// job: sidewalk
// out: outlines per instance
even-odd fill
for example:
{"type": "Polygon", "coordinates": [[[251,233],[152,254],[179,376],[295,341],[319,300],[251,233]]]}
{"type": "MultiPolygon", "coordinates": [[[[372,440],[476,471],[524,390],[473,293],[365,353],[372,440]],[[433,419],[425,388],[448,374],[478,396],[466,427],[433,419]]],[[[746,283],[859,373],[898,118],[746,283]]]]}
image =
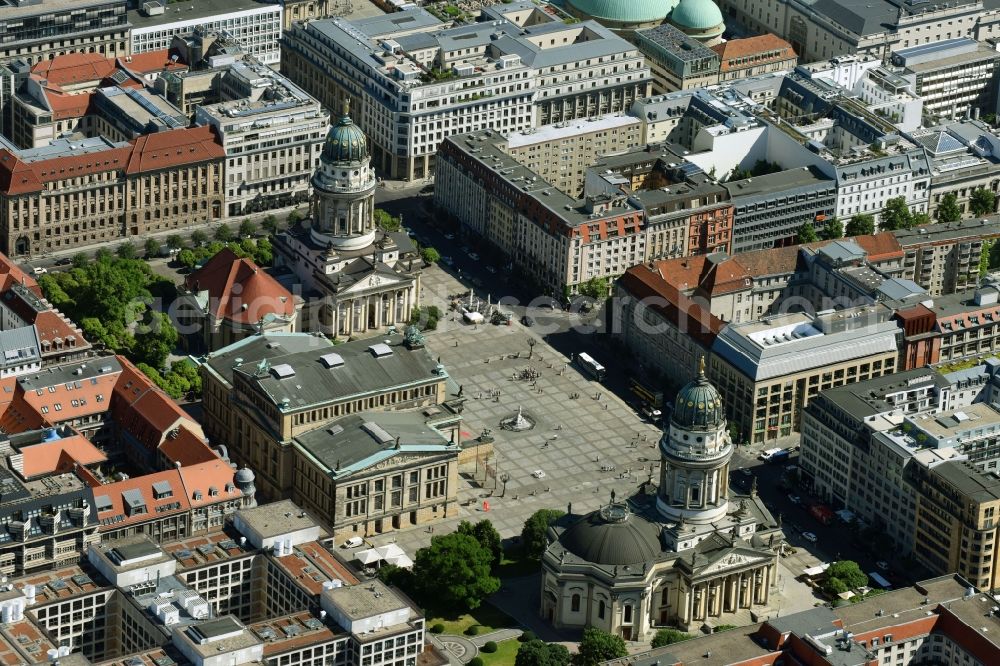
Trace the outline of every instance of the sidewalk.
{"type": "Polygon", "coordinates": [[[505,640],[520,638],[524,630],[513,628],[506,628],[493,631],[486,634],[474,636],[470,641],[478,648],[482,648],[486,643],[492,641],[498,643],[505,640]]]}

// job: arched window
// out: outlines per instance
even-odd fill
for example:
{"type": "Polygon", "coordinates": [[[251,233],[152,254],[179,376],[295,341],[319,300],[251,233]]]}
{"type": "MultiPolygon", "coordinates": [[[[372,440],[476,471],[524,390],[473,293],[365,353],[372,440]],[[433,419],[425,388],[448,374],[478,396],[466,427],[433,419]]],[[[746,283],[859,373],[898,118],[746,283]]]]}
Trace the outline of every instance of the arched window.
{"type": "Polygon", "coordinates": [[[601,600],[598,605],[598,617],[603,620],[605,616],[605,601],[601,600]]]}
{"type": "Polygon", "coordinates": [[[579,594],[573,594],[571,598],[571,612],[580,612],[581,598],[579,594]]]}

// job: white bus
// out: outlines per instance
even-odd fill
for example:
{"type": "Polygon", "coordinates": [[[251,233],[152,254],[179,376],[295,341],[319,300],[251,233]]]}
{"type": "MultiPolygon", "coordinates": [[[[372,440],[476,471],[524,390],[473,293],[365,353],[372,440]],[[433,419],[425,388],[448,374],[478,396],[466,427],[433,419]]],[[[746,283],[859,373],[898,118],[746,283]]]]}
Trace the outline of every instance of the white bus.
{"type": "Polygon", "coordinates": [[[580,366],[585,371],[598,381],[603,381],[606,374],[606,368],[592,358],[588,353],[577,353],[576,360],[580,366]]]}

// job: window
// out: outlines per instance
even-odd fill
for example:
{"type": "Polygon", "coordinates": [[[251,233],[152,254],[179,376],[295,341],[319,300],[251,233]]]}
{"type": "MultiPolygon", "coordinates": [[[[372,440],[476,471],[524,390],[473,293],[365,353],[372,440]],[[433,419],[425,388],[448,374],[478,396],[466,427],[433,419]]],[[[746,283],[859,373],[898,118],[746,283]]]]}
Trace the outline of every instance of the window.
{"type": "Polygon", "coordinates": [[[600,619],[604,619],[605,615],[605,602],[602,600],[603,601],[599,601],[598,608],[598,616],[600,619]]]}
{"type": "Polygon", "coordinates": [[[571,598],[571,612],[580,612],[581,598],[579,594],[573,594],[571,598]]]}

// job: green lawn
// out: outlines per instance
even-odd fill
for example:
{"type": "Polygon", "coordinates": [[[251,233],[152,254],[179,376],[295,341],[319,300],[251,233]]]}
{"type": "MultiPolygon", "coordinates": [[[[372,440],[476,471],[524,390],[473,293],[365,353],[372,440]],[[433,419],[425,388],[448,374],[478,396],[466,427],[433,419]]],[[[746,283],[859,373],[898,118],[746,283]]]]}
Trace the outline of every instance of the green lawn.
{"type": "Polygon", "coordinates": [[[490,654],[480,651],[478,656],[484,660],[484,666],[513,666],[517,652],[521,644],[517,639],[510,639],[497,643],[497,652],[490,654]]]}
{"type": "Polygon", "coordinates": [[[428,629],[438,623],[443,624],[445,628],[444,633],[463,635],[466,629],[473,625],[479,625],[479,635],[498,629],[515,626],[515,620],[487,602],[478,608],[468,613],[457,615],[445,613],[428,609],[429,618],[425,625],[428,629]]]}

